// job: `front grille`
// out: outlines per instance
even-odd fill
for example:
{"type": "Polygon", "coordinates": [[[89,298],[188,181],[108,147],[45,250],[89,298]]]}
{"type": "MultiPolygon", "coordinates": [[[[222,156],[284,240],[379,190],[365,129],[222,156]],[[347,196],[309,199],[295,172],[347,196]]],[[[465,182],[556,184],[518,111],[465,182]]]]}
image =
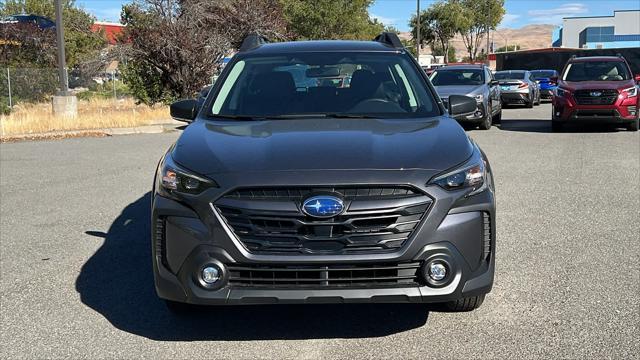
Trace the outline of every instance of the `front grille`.
{"type": "Polygon", "coordinates": [[[413,188],[404,186],[392,187],[353,187],[266,189],[242,189],[229,193],[215,203],[217,210],[244,246],[252,253],[319,254],[347,254],[369,252],[389,252],[399,249],[411,235],[429,208],[432,202],[431,198],[413,188]],[[329,219],[318,219],[306,215],[300,210],[301,204],[305,199],[317,193],[330,193],[344,198],[346,211],[342,214],[329,219]]]}
{"type": "Polygon", "coordinates": [[[309,187],[287,188],[255,188],[239,189],[225,195],[225,198],[251,200],[288,200],[301,201],[314,193],[321,192],[329,192],[339,194],[346,200],[350,200],[358,198],[372,198],[376,199],[408,197],[417,196],[421,194],[411,187],[401,186],[395,187],[323,187],[317,188],[309,187]]]}
{"type": "Polygon", "coordinates": [[[575,99],[577,104],[584,105],[609,105],[614,104],[619,94],[617,90],[613,89],[608,89],[602,90],[594,89],[592,90],[576,90],[574,94],[575,99]],[[599,93],[601,95],[594,96],[599,93]]]}
{"type": "Polygon", "coordinates": [[[418,275],[420,263],[412,262],[413,263],[336,265],[320,266],[308,266],[296,265],[282,266],[232,265],[228,266],[229,274],[229,285],[234,286],[248,286],[257,287],[261,286],[276,287],[293,287],[297,288],[306,287],[352,287],[409,286],[413,285],[418,286],[418,275]]]}

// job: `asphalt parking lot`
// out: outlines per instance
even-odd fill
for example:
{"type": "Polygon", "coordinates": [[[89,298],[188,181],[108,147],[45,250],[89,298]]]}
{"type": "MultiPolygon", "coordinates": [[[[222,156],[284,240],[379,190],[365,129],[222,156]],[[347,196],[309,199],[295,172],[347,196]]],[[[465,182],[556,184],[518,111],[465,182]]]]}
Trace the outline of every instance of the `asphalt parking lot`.
{"type": "Polygon", "coordinates": [[[347,305],[279,306],[215,308],[181,318],[173,317],[154,294],[151,271],[148,214],[152,174],[159,158],[179,133],[0,144],[0,182],[1,358],[116,358],[431,358],[526,357],[591,358],[595,357],[638,358],[640,351],[640,240],[640,134],[598,126],[551,134],[549,103],[533,109],[505,109],[502,128],[469,131],[491,159],[497,186],[497,270],[494,289],[480,309],[469,313],[444,313],[410,305],[347,305]]]}

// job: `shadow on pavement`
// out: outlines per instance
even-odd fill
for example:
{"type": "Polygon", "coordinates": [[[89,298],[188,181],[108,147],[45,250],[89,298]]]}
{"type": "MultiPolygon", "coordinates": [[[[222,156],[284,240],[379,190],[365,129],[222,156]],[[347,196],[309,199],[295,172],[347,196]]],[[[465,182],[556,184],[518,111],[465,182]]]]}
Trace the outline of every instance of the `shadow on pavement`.
{"type": "MultiPolygon", "coordinates": [[[[500,129],[505,131],[524,132],[549,133],[553,133],[551,126],[551,120],[527,120],[529,119],[507,120],[503,119],[501,124],[497,125],[500,129]]],[[[564,126],[561,133],[609,133],[626,130],[618,128],[614,125],[608,124],[586,123],[588,124],[568,124],[564,126]]]]}
{"type": "Polygon", "coordinates": [[[101,314],[118,329],[156,340],[177,341],[204,340],[226,340],[340,338],[379,337],[420,327],[426,323],[428,316],[427,307],[419,304],[280,305],[197,308],[193,313],[177,316],[168,311],[163,301],[157,298],[153,284],[150,237],[150,209],[151,193],[147,194],[127,206],[113,222],[106,234],[99,231],[85,231],[89,235],[104,238],[104,243],[83,266],[76,282],[76,288],[83,303],[101,314]]]}

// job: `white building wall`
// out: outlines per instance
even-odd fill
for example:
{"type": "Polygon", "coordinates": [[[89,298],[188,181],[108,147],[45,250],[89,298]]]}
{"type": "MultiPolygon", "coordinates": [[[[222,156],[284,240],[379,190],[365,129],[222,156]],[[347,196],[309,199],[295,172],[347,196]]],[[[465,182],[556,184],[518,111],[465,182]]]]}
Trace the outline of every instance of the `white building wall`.
{"type": "Polygon", "coordinates": [[[598,27],[615,26],[615,19],[612,15],[611,17],[596,17],[574,18],[569,18],[563,19],[563,24],[562,47],[573,48],[579,48],[579,37],[581,32],[588,27],[598,27]]]}
{"type": "Polygon", "coordinates": [[[640,35],[640,10],[637,11],[621,11],[615,12],[615,35],[640,35]]]}

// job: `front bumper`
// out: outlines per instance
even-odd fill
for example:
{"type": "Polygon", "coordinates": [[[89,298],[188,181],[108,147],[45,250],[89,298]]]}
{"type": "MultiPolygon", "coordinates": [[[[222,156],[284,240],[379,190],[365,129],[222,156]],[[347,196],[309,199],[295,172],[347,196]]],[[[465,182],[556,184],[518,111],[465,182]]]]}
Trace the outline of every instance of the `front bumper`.
{"type": "Polygon", "coordinates": [[[620,124],[626,124],[636,120],[638,116],[638,111],[640,104],[637,97],[631,98],[617,99],[615,103],[610,105],[578,105],[572,97],[553,97],[553,112],[552,117],[554,121],[563,122],[567,122],[584,123],[588,122],[620,124]]]}
{"type": "Polygon", "coordinates": [[[152,211],[153,266],[156,289],[161,298],[188,303],[215,305],[280,303],[403,302],[443,302],[488,293],[492,288],[495,263],[495,205],[492,187],[470,198],[464,198],[463,193],[447,192],[436,186],[415,186],[434,198],[433,205],[412,235],[401,248],[393,252],[340,255],[309,254],[305,255],[275,254],[256,254],[245,249],[211,204],[226,191],[211,189],[201,196],[210,199],[207,206],[200,207],[196,203],[188,205],[159,195],[154,195],[152,211]],[[451,265],[449,283],[439,287],[430,286],[422,277],[420,268],[413,283],[387,285],[375,284],[363,286],[340,285],[336,286],[301,285],[279,286],[266,284],[254,285],[234,283],[228,267],[247,266],[261,267],[312,266],[342,266],[370,264],[394,264],[417,263],[422,265],[435,257],[446,259],[451,265]],[[212,290],[200,286],[197,275],[202,266],[213,263],[224,267],[221,286],[212,290]],[[488,236],[485,227],[489,229],[488,236]]]}

